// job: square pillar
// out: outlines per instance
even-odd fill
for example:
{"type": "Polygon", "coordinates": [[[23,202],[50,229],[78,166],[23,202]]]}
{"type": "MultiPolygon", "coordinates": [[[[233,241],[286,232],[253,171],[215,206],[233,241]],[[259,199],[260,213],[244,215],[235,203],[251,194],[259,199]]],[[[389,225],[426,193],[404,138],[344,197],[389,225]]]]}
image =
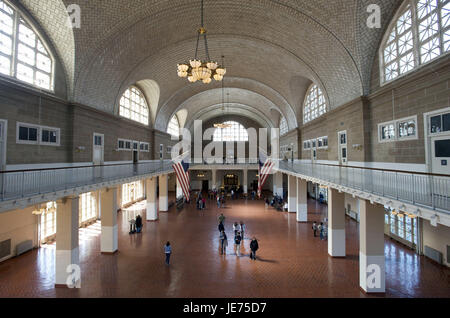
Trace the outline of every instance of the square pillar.
{"type": "MultiPolygon", "coordinates": [[[[158,220],[158,214],[156,202],[157,196],[157,188],[156,184],[157,180],[157,176],[152,178],[146,180],[146,190],[147,206],[146,213],[147,221],[154,221],[158,220]]],[[[178,183],[177,185],[177,193],[178,191],[178,183]]],[[[181,184],[180,187],[181,189],[181,184]]]]}
{"type": "Polygon", "coordinates": [[[377,204],[370,204],[369,201],[360,199],[360,287],[367,293],[385,293],[385,265],[384,242],[384,221],[385,213],[384,206],[377,204]]]}
{"type": "Polygon", "coordinates": [[[345,221],[345,193],[340,193],[334,189],[328,188],[328,252],[330,256],[335,257],[345,257],[346,255],[345,221]]]}
{"type": "Polygon", "coordinates": [[[248,194],[248,171],[249,170],[245,169],[243,171],[243,192],[244,194],[248,194]]]}
{"type": "Polygon", "coordinates": [[[56,220],[57,224],[55,262],[55,287],[72,287],[81,288],[81,279],[79,265],[79,197],[68,197],[57,201],[57,213],[56,220]]]}
{"type": "Polygon", "coordinates": [[[288,212],[293,213],[297,212],[297,178],[294,176],[288,175],[288,212]]]}
{"type": "Polygon", "coordinates": [[[283,196],[283,174],[280,172],[276,172],[274,173],[273,174],[273,194],[276,195],[283,196]]]}
{"type": "Polygon", "coordinates": [[[212,169],[211,174],[212,172],[212,176],[211,189],[213,190],[217,189],[217,171],[216,169],[212,169]]]}
{"type": "Polygon", "coordinates": [[[101,254],[112,254],[118,251],[118,236],[117,213],[117,188],[105,188],[100,191],[101,220],[101,254]]]}
{"type": "Polygon", "coordinates": [[[159,177],[159,210],[165,212],[169,211],[168,210],[168,201],[169,203],[168,196],[168,175],[162,175],[160,176],[159,177]]]}
{"type": "Polygon", "coordinates": [[[307,181],[300,178],[297,178],[297,222],[307,222],[308,220],[307,205],[307,181]]]}

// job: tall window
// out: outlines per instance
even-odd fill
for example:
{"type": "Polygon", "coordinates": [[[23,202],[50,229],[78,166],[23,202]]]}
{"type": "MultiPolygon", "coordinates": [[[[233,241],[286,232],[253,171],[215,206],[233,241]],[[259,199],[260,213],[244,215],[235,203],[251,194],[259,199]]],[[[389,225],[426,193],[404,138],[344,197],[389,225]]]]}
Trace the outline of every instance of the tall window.
{"type": "Polygon", "coordinates": [[[380,60],[382,65],[381,80],[382,83],[391,81],[413,70],[421,65],[425,64],[444,54],[448,53],[450,49],[450,0],[406,0],[400,10],[387,33],[380,51],[380,60]]]}
{"type": "Polygon", "coordinates": [[[280,136],[282,136],[288,133],[289,129],[288,130],[288,125],[285,117],[283,115],[282,118],[281,118],[279,127],[280,129],[280,136]]]}
{"type": "Polygon", "coordinates": [[[48,90],[53,90],[53,64],[51,55],[38,35],[30,25],[25,20],[18,10],[0,0],[0,74],[10,76],[27,83],[48,90]]]}
{"type": "Polygon", "coordinates": [[[170,135],[178,137],[180,134],[180,127],[179,123],[178,118],[175,114],[170,121],[168,125],[167,131],[170,135]]]}
{"type": "Polygon", "coordinates": [[[237,122],[231,121],[230,121],[223,123],[229,127],[225,128],[218,128],[216,129],[213,137],[213,141],[219,142],[236,141],[248,141],[248,133],[246,129],[242,125],[237,122]]]}
{"type": "Polygon", "coordinates": [[[81,195],[80,194],[79,205],[79,222],[81,223],[92,220],[92,219],[97,218],[98,213],[97,212],[98,208],[97,207],[97,193],[93,192],[89,192],[91,193],[85,193],[81,195]]]}
{"type": "Polygon", "coordinates": [[[149,109],[144,96],[142,92],[138,89],[133,86],[126,90],[122,97],[120,101],[120,116],[127,118],[145,125],[149,125],[149,109]]]}
{"type": "Polygon", "coordinates": [[[56,202],[48,202],[43,210],[43,212],[40,217],[40,238],[41,242],[46,242],[48,238],[56,234],[56,210],[57,212],[56,202]]]}
{"type": "Polygon", "coordinates": [[[137,181],[132,183],[124,184],[122,186],[122,205],[125,205],[129,203],[134,202],[144,197],[144,190],[143,181],[137,181]]]}
{"type": "Polygon", "coordinates": [[[303,112],[304,122],[305,123],[309,122],[323,115],[327,112],[327,106],[325,97],[322,92],[320,88],[315,84],[310,86],[305,99],[303,112]]]}

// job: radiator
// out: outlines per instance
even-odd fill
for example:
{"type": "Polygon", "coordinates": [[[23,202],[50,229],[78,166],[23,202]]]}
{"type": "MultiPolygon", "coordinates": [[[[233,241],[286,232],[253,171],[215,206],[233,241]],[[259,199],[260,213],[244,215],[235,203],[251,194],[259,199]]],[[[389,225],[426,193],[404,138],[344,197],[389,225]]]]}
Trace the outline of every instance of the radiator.
{"type": "Polygon", "coordinates": [[[32,250],[33,246],[33,242],[30,240],[26,241],[25,241],[17,245],[16,250],[17,248],[17,256],[18,256],[30,250],[32,250]]]}
{"type": "Polygon", "coordinates": [[[2,259],[8,256],[10,256],[11,252],[11,239],[10,239],[0,242],[0,259],[2,259]]]}
{"type": "Polygon", "coordinates": [[[442,253],[428,246],[425,246],[424,254],[429,258],[435,261],[440,264],[444,263],[443,262],[443,257],[442,253]]]}

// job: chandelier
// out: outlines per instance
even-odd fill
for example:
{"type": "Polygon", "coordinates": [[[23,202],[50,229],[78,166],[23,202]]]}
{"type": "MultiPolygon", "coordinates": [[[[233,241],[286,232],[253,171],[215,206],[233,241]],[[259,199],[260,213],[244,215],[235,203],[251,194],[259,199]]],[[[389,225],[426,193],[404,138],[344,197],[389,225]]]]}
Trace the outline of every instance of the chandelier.
{"type": "MultiPolygon", "coordinates": [[[[223,123],[215,123],[214,126],[214,128],[224,129],[227,128],[231,128],[232,126],[231,124],[223,123]]],[[[225,109],[224,92],[224,81],[222,81],[222,113],[225,114],[225,109]]],[[[229,94],[227,94],[228,100],[228,104],[229,102],[229,94]]],[[[225,56],[222,56],[222,61],[224,57],[225,56]]]]}
{"type": "Polygon", "coordinates": [[[222,81],[224,76],[226,73],[226,69],[222,66],[215,62],[211,60],[209,54],[206,31],[204,27],[204,0],[201,0],[201,26],[198,31],[196,48],[195,55],[194,59],[192,59],[187,63],[178,64],[178,76],[182,78],[187,78],[189,82],[194,83],[198,81],[202,81],[203,83],[207,84],[211,83],[212,79],[218,81],[222,81]],[[198,52],[200,39],[203,35],[204,41],[205,51],[207,60],[205,61],[198,59],[198,52]]]}

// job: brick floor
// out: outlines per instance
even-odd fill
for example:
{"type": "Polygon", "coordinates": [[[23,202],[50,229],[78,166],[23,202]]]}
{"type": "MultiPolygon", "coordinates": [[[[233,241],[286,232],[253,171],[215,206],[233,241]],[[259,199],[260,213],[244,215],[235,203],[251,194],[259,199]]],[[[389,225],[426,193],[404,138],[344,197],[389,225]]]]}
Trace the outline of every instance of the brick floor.
{"type": "MultiPolygon", "coordinates": [[[[132,209],[119,213],[119,253],[112,255],[100,255],[100,223],[80,231],[80,258],[82,274],[82,288],[78,290],[54,289],[54,246],[47,246],[0,264],[0,297],[207,297],[272,297],[367,297],[359,288],[359,247],[358,224],[352,220],[347,220],[347,257],[343,259],[331,259],[327,253],[327,242],[313,237],[310,224],[297,223],[295,214],[284,213],[265,208],[262,202],[240,200],[227,202],[228,206],[220,211],[210,200],[207,210],[200,212],[192,205],[179,212],[173,206],[168,213],[160,213],[160,221],[145,223],[142,234],[129,235],[127,217],[138,213],[144,207],[142,203],[132,209]],[[241,258],[234,255],[232,243],[232,222],[242,220],[246,223],[248,228],[241,258]],[[229,245],[226,257],[218,254],[218,242],[217,217],[221,211],[225,214],[229,245]],[[254,235],[261,241],[256,262],[249,260],[249,238],[254,235]],[[167,240],[171,241],[173,248],[172,264],[168,268],[164,263],[163,246],[167,240]]],[[[386,264],[386,297],[450,297],[450,270],[417,255],[411,250],[387,238],[385,242],[386,264]]],[[[309,205],[310,220],[322,218],[326,207],[310,200],[309,205]]]]}

